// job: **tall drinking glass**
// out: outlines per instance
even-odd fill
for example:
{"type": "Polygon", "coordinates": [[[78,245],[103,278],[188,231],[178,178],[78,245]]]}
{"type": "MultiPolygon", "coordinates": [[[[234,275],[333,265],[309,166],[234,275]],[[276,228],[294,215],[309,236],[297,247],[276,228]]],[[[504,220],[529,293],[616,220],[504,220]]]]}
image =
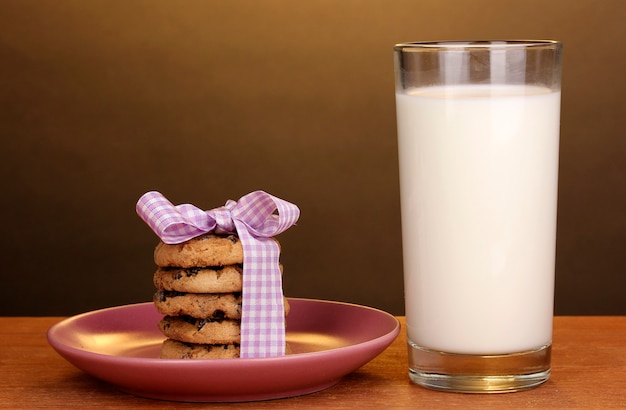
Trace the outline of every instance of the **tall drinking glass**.
{"type": "Polygon", "coordinates": [[[409,357],[409,377],[416,384],[435,389],[462,392],[500,392],[521,390],[536,386],[548,380],[550,372],[554,286],[560,105],[561,43],[553,41],[460,41],[456,42],[426,42],[399,44],[394,48],[406,315],[409,357]]]}

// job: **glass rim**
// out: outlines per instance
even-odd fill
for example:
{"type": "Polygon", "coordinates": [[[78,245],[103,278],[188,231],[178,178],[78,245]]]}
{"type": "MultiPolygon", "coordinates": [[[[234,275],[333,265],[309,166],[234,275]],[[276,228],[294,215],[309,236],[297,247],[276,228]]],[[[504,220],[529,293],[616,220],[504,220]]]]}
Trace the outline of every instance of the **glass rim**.
{"type": "Polygon", "coordinates": [[[429,50],[436,50],[434,49],[445,50],[474,49],[507,48],[523,48],[544,47],[549,46],[559,48],[563,44],[559,41],[555,40],[497,40],[456,40],[434,41],[427,41],[405,42],[399,43],[394,46],[394,50],[399,51],[409,51],[418,49],[429,50]]]}

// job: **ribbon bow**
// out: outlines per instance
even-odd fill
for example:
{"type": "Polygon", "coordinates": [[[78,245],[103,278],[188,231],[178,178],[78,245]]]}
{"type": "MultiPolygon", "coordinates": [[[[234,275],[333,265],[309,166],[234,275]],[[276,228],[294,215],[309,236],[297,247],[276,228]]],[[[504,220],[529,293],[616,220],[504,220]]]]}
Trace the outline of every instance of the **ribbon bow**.
{"type": "Polygon", "coordinates": [[[137,214],[143,219],[164,243],[171,244],[181,243],[203,234],[213,232],[217,234],[237,233],[241,241],[244,253],[243,272],[241,335],[240,358],[283,356],[285,351],[285,337],[284,304],[282,288],[282,277],[279,266],[280,249],[277,243],[271,238],[286,230],[298,220],[300,212],[297,206],[262,191],[255,191],[240,198],[237,202],[228,200],[224,206],[210,210],[204,211],[190,204],[174,205],[158,192],[152,191],[143,195],[138,201],[136,207],[137,214]]]}

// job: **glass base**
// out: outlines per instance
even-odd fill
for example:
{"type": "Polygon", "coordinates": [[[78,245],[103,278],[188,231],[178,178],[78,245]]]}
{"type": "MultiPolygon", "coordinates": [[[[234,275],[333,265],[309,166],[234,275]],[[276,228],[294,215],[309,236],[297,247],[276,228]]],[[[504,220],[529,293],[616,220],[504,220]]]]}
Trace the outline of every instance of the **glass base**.
{"type": "Polygon", "coordinates": [[[423,348],[409,342],[409,376],[412,382],[419,385],[430,389],[464,393],[496,393],[513,392],[533,388],[547,381],[550,377],[551,343],[534,350],[520,353],[500,355],[471,355],[446,353],[423,348]]]}

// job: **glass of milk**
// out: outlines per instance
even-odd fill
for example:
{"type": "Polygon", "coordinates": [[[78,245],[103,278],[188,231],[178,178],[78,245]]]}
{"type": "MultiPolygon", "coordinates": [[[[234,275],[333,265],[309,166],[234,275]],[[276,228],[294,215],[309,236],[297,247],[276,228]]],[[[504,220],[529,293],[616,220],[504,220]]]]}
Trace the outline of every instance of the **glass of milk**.
{"type": "Polygon", "coordinates": [[[409,356],[409,377],[416,384],[433,389],[460,392],[503,392],[527,389],[547,381],[550,375],[554,282],[560,107],[561,43],[554,41],[458,41],[454,42],[422,42],[399,44],[394,47],[406,318],[409,356]]]}

